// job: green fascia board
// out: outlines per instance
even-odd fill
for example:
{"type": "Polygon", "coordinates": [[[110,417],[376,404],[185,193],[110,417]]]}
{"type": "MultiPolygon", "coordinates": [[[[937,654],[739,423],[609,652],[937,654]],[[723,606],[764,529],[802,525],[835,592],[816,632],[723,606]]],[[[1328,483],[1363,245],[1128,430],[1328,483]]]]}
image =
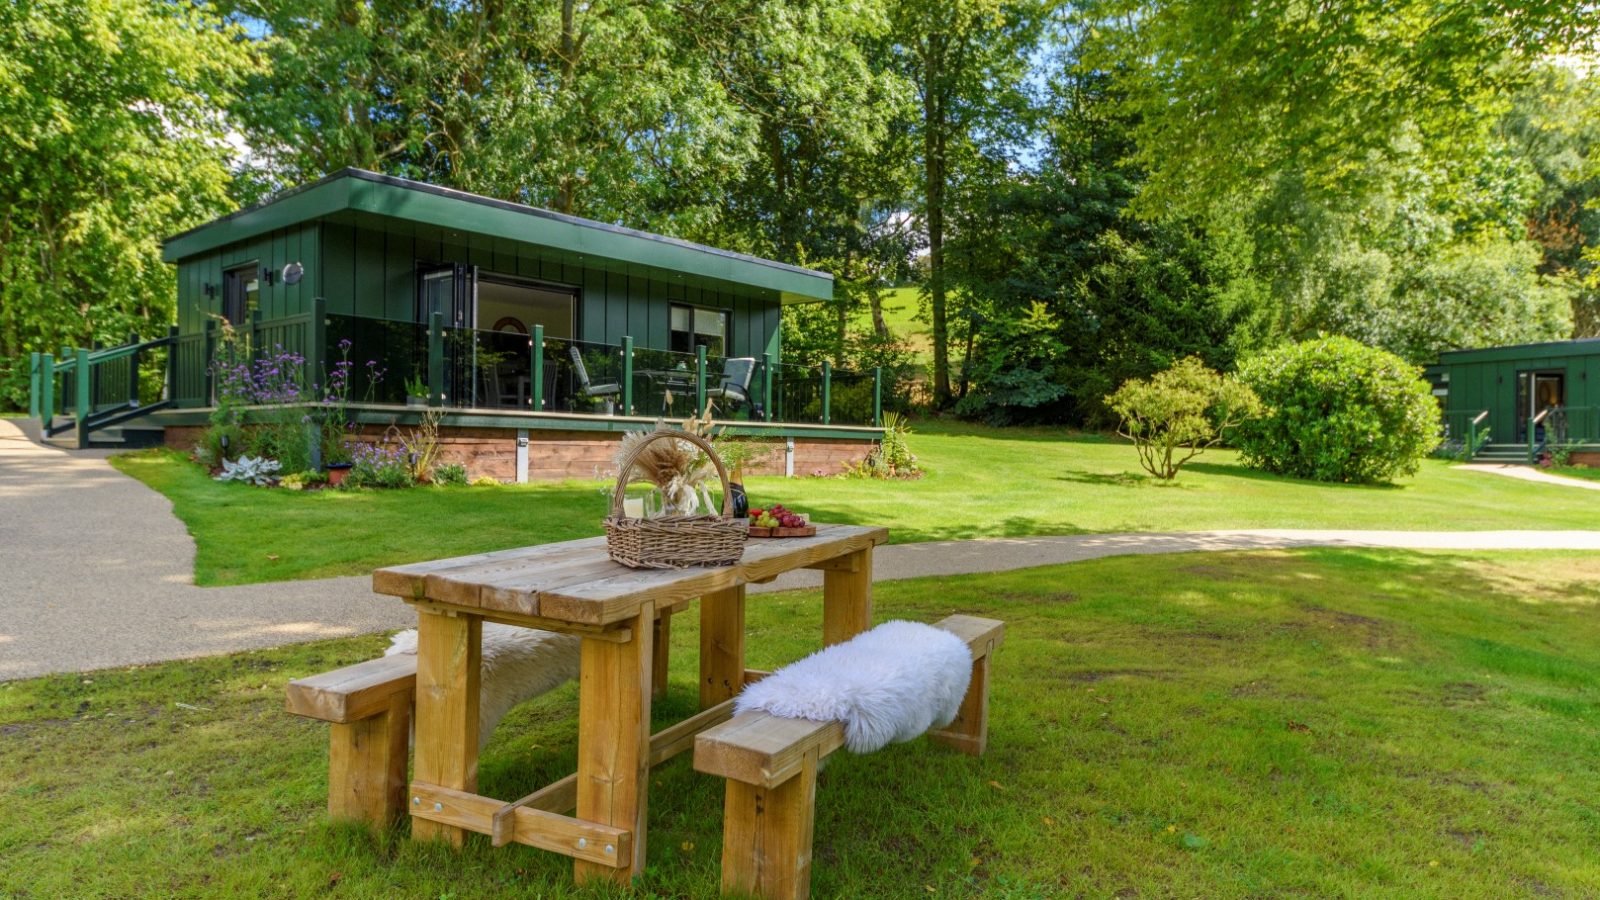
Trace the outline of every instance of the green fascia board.
{"type": "Polygon", "coordinates": [[[165,240],[162,259],[173,262],[271,231],[350,210],[449,230],[500,237],[569,255],[580,265],[587,257],[599,265],[624,263],[659,271],[672,278],[708,279],[777,293],[784,303],[832,299],[833,277],[825,273],[654,234],[357,169],[345,169],[261,205],[235,213],[165,240]]]}
{"type": "Polygon", "coordinates": [[[290,191],[268,202],[243,209],[163,240],[162,257],[164,262],[175,263],[184,259],[281,229],[298,225],[337,213],[349,208],[351,180],[334,175],[290,191]]]}
{"type": "Polygon", "coordinates": [[[1492,362],[1509,362],[1526,361],[1535,366],[1542,360],[1566,357],[1600,355],[1600,338],[1582,339],[1447,351],[1440,354],[1438,366],[1447,368],[1453,365],[1492,362]]]}

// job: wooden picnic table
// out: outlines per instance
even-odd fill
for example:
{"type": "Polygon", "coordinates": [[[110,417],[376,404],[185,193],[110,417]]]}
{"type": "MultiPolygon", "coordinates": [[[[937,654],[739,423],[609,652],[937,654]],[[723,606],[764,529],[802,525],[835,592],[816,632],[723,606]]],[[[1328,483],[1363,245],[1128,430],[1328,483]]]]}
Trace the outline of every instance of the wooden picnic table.
{"type": "Polygon", "coordinates": [[[413,778],[407,795],[415,839],[444,839],[459,847],[468,830],[490,835],[496,847],[514,841],[574,857],[576,879],[610,878],[624,883],[644,869],[649,768],[693,747],[695,735],[731,717],[732,698],[747,682],[765,674],[745,669],[745,587],[799,568],[823,570],[822,643],[839,643],[871,627],[871,550],[888,539],[886,528],[819,524],[815,537],[750,540],[740,562],[728,567],[636,571],[608,560],[603,537],[521,548],[376,570],[372,590],[404,599],[418,610],[418,627],[413,778]],[[477,795],[479,669],[482,623],[488,621],[580,635],[581,639],[577,773],[512,802],[477,795]],[[672,611],[700,599],[700,713],[651,736],[650,716],[653,687],[665,684],[664,654],[672,611]]]}

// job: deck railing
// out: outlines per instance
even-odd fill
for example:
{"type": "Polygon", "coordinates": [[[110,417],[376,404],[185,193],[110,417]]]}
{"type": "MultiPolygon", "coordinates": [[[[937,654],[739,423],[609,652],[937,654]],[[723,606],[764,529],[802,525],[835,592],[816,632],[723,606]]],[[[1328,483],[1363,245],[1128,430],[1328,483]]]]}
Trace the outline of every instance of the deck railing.
{"type": "Polygon", "coordinates": [[[52,429],[54,413],[71,414],[80,431],[98,426],[93,414],[147,409],[154,403],[194,408],[215,405],[218,390],[216,361],[223,358],[238,362],[284,352],[301,358],[302,397],[324,397],[329,374],[342,365],[349,375],[349,399],[389,404],[424,405],[464,410],[546,412],[682,419],[710,407],[717,419],[792,424],[880,427],[882,422],[881,371],[857,372],[782,363],[768,357],[729,359],[700,347],[691,353],[639,346],[630,336],[615,344],[549,337],[536,325],[533,335],[448,327],[437,312],[425,323],[329,313],[320,297],[308,313],[265,321],[257,312],[226,341],[219,321],[208,321],[203,331],[179,336],[175,327],[166,338],[99,351],[63,350],[64,360],[36,353],[30,361],[33,387],[29,409],[52,429]],[[156,378],[141,370],[153,365],[161,374],[156,378]],[[77,416],[80,405],[92,414],[77,416]]]}
{"type": "Polygon", "coordinates": [[[1441,416],[1441,447],[1457,458],[1471,460],[1489,440],[1488,409],[1469,410],[1443,410],[1441,416]]]}

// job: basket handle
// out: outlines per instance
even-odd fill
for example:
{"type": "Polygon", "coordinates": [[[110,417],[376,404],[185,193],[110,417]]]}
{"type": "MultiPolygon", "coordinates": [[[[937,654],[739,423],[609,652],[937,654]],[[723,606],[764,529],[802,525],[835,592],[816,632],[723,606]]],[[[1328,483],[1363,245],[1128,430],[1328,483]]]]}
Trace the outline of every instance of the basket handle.
{"type": "Polygon", "coordinates": [[[644,448],[655,441],[668,438],[687,441],[705,452],[715,467],[720,478],[722,487],[722,517],[732,517],[732,498],[729,476],[723,463],[710,442],[699,436],[680,429],[658,429],[652,433],[619,462],[619,471],[611,503],[611,516],[621,518],[623,511],[623,503],[626,486],[630,483],[634,465],[644,448]]]}

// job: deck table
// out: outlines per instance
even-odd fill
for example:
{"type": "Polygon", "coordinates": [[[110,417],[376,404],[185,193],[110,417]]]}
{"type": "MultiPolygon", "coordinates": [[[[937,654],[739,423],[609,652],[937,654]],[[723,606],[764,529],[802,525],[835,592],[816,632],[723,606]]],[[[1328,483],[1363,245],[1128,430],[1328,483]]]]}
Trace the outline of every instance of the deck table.
{"type": "Polygon", "coordinates": [[[403,599],[419,612],[413,777],[407,794],[415,839],[443,839],[459,847],[467,831],[489,834],[496,847],[514,841],[572,856],[578,882],[599,878],[625,882],[644,869],[649,768],[693,747],[694,735],[731,717],[733,695],[761,674],[745,669],[745,587],[802,567],[824,571],[822,638],[825,645],[846,640],[871,626],[871,551],[889,538],[886,528],[819,524],[815,537],[750,540],[739,563],[726,567],[636,571],[608,560],[603,537],[521,548],[376,570],[372,590],[403,599]],[[477,795],[479,664],[484,620],[581,636],[577,772],[525,797],[508,801],[477,795]],[[652,686],[666,678],[654,663],[655,646],[665,646],[656,612],[700,599],[700,713],[651,736],[650,721],[652,686]]]}

